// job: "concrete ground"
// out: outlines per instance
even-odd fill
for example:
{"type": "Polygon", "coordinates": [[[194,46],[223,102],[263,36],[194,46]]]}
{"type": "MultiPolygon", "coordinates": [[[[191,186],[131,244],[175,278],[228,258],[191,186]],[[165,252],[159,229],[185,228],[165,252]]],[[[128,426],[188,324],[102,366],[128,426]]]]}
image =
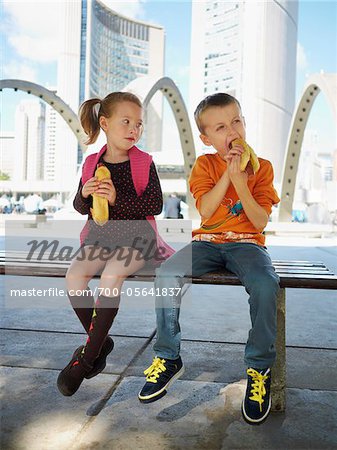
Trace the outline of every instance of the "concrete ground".
{"type": "MultiPolygon", "coordinates": [[[[138,402],[137,395],[144,382],[143,370],[150,365],[155,331],[154,298],[150,296],[140,299],[133,296],[124,296],[121,309],[111,330],[115,345],[104,372],[91,380],[85,380],[77,393],[72,397],[63,397],[56,388],[56,380],[59,372],[68,362],[74,349],[85,341],[85,336],[65,296],[58,295],[13,299],[9,294],[9,288],[66,289],[62,279],[2,276],[1,349],[0,365],[2,390],[1,411],[1,448],[17,450],[154,449],[337,449],[337,299],[336,292],[299,289],[288,289],[287,295],[287,408],[284,414],[272,413],[266,423],[258,427],[248,426],[241,417],[240,406],[244,391],[245,377],[243,359],[244,345],[249,327],[247,295],[242,287],[192,286],[187,292],[181,311],[181,323],[183,340],[181,354],[186,367],[183,377],[173,384],[167,395],[155,403],[145,405],[138,402]]],[[[271,237],[269,249],[273,259],[320,260],[337,273],[337,246],[324,245],[319,239],[305,245],[296,237],[297,245],[284,245],[286,241],[271,237]]],[[[133,288],[150,286],[145,283],[133,283],[125,285],[133,288]]]]}

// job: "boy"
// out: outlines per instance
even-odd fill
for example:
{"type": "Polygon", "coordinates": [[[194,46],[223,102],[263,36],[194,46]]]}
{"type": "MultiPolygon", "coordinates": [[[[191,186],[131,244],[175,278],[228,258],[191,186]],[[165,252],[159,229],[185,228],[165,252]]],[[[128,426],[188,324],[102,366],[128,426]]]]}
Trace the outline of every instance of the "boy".
{"type": "Polygon", "coordinates": [[[144,372],[147,376],[145,385],[139,394],[139,400],[144,403],[154,401],[165,395],[169,385],[183,373],[184,368],[180,355],[180,329],[179,325],[180,299],[180,289],[171,289],[181,286],[185,275],[196,276],[222,268],[226,268],[236,274],[249,294],[250,315],[252,324],[245,350],[245,360],[248,380],[246,393],[242,406],[243,417],[250,424],[261,424],[268,416],[271,406],[270,388],[271,380],[271,367],[275,359],[276,317],[276,301],[279,290],[279,279],[272,265],[270,257],[264,246],[265,238],[262,233],[267,223],[273,205],[279,202],[273,183],[273,170],[270,161],[259,158],[260,167],[254,175],[250,162],[245,171],[240,171],[240,158],[244,148],[232,141],[246,138],[245,123],[239,102],[233,97],[223,92],[206,97],[198,106],[194,114],[202,142],[207,146],[213,146],[217,153],[200,156],[195,163],[189,181],[191,191],[196,201],[196,206],[201,216],[201,227],[192,233],[192,243],[185,247],[165,261],[157,271],[156,289],[157,338],[154,347],[156,355],[151,366],[144,372]],[[189,271],[189,260],[193,265],[189,271]]]}

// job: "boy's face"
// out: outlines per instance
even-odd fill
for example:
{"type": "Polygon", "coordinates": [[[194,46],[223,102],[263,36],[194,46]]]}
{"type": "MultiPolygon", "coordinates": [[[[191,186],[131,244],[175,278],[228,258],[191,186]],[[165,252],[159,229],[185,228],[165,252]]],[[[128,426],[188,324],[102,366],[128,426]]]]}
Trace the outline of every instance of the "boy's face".
{"type": "Polygon", "coordinates": [[[208,146],[213,146],[222,158],[228,153],[230,144],[234,139],[239,138],[245,140],[246,135],[245,128],[245,122],[240,109],[236,103],[232,103],[226,106],[219,106],[209,107],[201,116],[201,122],[203,126],[204,133],[201,134],[200,137],[203,143],[208,146]]]}

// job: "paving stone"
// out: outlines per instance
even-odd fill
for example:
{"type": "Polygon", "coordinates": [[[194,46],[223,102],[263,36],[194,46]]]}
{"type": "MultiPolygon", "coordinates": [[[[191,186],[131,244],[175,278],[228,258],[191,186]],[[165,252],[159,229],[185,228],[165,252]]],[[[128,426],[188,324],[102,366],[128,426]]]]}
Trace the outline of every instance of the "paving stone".
{"type": "MultiPolygon", "coordinates": [[[[2,350],[0,358],[0,364],[7,366],[55,369],[61,370],[70,360],[75,349],[80,345],[85,344],[85,335],[76,335],[65,333],[2,330],[2,350]]],[[[121,374],[132,359],[148,341],[143,338],[118,337],[112,336],[115,342],[114,349],[107,359],[107,366],[104,371],[108,373],[121,374]]]]}
{"type": "Polygon", "coordinates": [[[116,382],[118,378],[117,376],[101,374],[90,380],[85,380],[77,392],[71,397],[65,397],[60,394],[56,386],[58,371],[45,369],[37,369],[2,367],[0,370],[2,386],[1,413],[1,448],[5,450],[68,450],[76,439],[85,424],[90,420],[92,412],[97,403],[116,382]]]}
{"type": "Polygon", "coordinates": [[[160,400],[150,404],[140,404],[134,395],[142,386],[143,380],[136,377],[128,377],[119,385],[103,411],[78,439],[76,449],[87,449],[91,448],[108,449],[113,448],[126,450],[135,448],[142,449],[152,448],[173,449],[205,449],[210,450],[234,448],[257,449],[282,449],[286,448],[311,449],[335,448],[337,433],[336,419],[337,409],[337,392],[328,392],[291,389],[287,391],[288,410],[286,414],[272,413],[266,423],[258,427],[249,426],[242,419],[240,409],[245,387],[243,382],[222,386],[217,383],[210,383],[178,380],[170,389],[167,395],[160,400]]]}

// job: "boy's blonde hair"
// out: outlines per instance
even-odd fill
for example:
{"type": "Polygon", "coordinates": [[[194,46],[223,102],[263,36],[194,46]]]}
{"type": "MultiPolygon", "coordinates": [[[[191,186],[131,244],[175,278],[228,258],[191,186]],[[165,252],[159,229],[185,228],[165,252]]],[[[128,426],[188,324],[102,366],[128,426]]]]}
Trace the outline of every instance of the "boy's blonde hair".
{"type": "Polygon", "coordinates": [[[241,107],[239,101],[234,97],[229,94],[223,93],[217,93],[208,96],[199,103],[194,113],[194,117],[200,133],[204,134],[204,129],[202,123],[201,117],[204,112],[208,109],[212,107],[222,107],[227,106],[234,103],[238,106],[241,113],[241,107]]]}

